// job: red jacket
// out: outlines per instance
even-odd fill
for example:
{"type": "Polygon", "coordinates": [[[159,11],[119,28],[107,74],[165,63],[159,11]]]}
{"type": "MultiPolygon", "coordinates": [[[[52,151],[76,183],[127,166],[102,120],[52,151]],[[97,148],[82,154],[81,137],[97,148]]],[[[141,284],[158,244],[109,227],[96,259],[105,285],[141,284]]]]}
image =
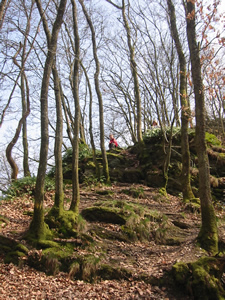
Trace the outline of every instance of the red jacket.
{"type": "Polygon", "coordinates": [[[117,148],[118,146],[118,144],[115,138],[112,138],[109,143],[110,144],[114,143],[117,148]]]}

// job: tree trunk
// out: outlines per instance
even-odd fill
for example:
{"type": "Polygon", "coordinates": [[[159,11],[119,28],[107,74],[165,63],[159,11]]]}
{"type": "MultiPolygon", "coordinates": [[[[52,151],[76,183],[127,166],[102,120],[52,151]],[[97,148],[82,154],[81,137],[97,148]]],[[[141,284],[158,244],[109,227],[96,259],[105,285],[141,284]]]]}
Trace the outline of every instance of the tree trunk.
{"type": "Polygon", "coordinates": [[[76,213],[80,212],[79,211],[80,195],[79,182],[79,171],[78,173],[79,167],[79,138],[80,118],[80,114],[79,91],[79,75],[80,43],[78,30],[77,17],[77,9],[75,1],[71,0],[73,8],[73,25],[75,44],[75,58],[73,76],[73,94],[75,106],[75,118],[73,142],[73,158],[72,171],[72,175],[73,181],[72,179],[73,192],[72,199],[70,209],[76,213]]]}
{"type": "Polygon", "coordinates": [[[63,209],[64,199],[63,182],[63,178],[62,157],[62,153],[63,131],[63,122],[62,107],[61,94],[62,96],[60,81],[56,67],[56,60],[55,62],[52,69],[52,70],[54,81],[54,88],[56,103],[56,116],[57,114],[56,123],[55,148],[54,147],[55,164],[55,196],[54,205],[56,209],[58,212],[58,216],[62,215],[63,209]]]}
{"type": "Polygon", "coordinates": [[[194,196],[191,188],[190,177],[190,153],[189,148],[188,127],[188,123],[190,115],[190,109],[188,105],[187,97],[186,72],[186,62],[181,43],[180,42],[179,35],[177,30],[176,21],[175,9],[173,4],[171,0],[167,0],[167,2],[169,13],[171,32],[174,41],[176,46],[177,52],[179,57],[180,69],[180,104],[182,109],[181,114],[181,139],[182,161],[182,173],[181,178],[183,198],[184,201],[187,201],[195,197],[194,196]]]}
{"type": "Polygon", "coordinates": [[[18,167],[15,161],[12,157],[12,150],[18,139],[22,128],[22,126],[30,112],[30,107],[29,96],[28,94],[26,106],[26,111],[24,111],[22,116],[19,122],[17,127],[16,132],[12,140],[9,144],[6,149],[6,156],[9,163],[12,169],[11,179],[14,180],[16,180],[18,175],[18,167]]]}
{"type": "Polygon", "coordinates": [[[188,42],[191,60],[191,65],[192,77],[194,86],[195,102],[196,128],[196,147],[198,159],[199,177],[199,192],[201,203],[201,210],[202,222],[200,231],[198,237],[201,247],[209,252],[214,253],[218,253],[218,233],[215,213],[212,201],[210,185],[210,180],[209,163],[206,149],[205,134],[205,113],[204,90],[201,72],[201,66],[199,48],[196,39],[195,16],[195,4],[191,1],[186,1],[186,14],[187,30],[188,42]]]}
{"type": "Polygon", "coordinates": [[[100,171],[99,164],[96,157],[96,149],[94,141],[93,133],[92,118],[92,106],[93,100],[91,84],[86,70],[82,63],[81,62],[81,66],[84,72],[88,87],[90,100],[89,107],[89,128],[90,140],[92,148],[93,155],[93,159],[95,166],[96,171],[96,175],[99,181],[100,179],[100,171]]]}
{"type": "MultiPolygon", "coordinates": [[[[47,238],[48,234],[44,220],[44,214],[43,205],[44,195],[45,177],[47,164],[48,150],[49,141],[48,124],[48,93],[50,77],[55,56],[56,52],[58,35],[62,22],[67,0],[61,0],[59,6],[54,24],[53,25],[51,37],[48,46],[48,50],[47,57],[45,63],[44,72],[42,80],[41,95],[40,99],[41,103],[41,139],[40,158],[38,171],[37,176],[35,192],[34,215],[30,227],[30,233],[35,239],[39,240],[47,238]]],[[[42,17],[44,13],[42,9],[40,0],[35,0],[39,10],[40,16],[42,17]]],[[[47,37],[51,33],[46,32],[47,37]]],[[[45,19],[42,19],[44,25],[45,19]]]]}
{"type": "MultiPolygon", "coordinates": [[[[29,157],[28,147],[27,130],[27,126],[26,117],[23,122],[22,129],[23,148],[23,169],[25,178],[30,176],[29,163],[28,159],[29,157]]],[[[28,108],[27,107],[27,103],[29,103],[29,88],[28,83],[25,75],[22,71],[21,76],[21,89],[22,103],[22,107],[23,115],[24,115],[28,108]],[[26,92],[25,94],[25,90],[24,81],[26,84],[26,92]],[[27,101],[26,99],[27,96],[27,101]]]]}
{"type": "Polygon", "coordinates": [[[6,6],[7,0],[2,0],[0,4],[0,30],[2,28],[4,16],[6,6]]]}
{"type": "Polygon", "coordinates": [[[141,123],[142,125],[141,110],[142,110],[141,105],[141,100],[139,86],[138,74],[137,69],[137,65],[135,59],[135,54],[134,45],[132,45],[130,28],[127,19],[125,9],[125,1],[123,0],[122,3],[122,13],[124,25],[126,32],[130,58],[130,63],[132,75],[134,82],[134,91],[135,99],[137,110],[137,134],[138,142],[142,142],[142,128],[141,123]]]}
{"type": "Polygon", "coordinates": [[[96,66],[96,70],[94,76],[95,87],[98,99],[99,104],[99,108],[100,128],[100,143],[102,155],[103,165],[103,174],[105,178],[105,183],[110,183],[110,181],[108,163],[105,146],[104,141],[105,136],[104,133],[104,121],[103,104],[102,95],[100,90],[99,81],[100,65],[97,54],[97,50],[95,32],[91,19],[87,12],[87,11],[83,2],[83,0],[79,0],[80,5],[81,4],[83,12],[86,18],[88,24],[90,28],[92,35],[92,39],[93,53],[96,66]]]}

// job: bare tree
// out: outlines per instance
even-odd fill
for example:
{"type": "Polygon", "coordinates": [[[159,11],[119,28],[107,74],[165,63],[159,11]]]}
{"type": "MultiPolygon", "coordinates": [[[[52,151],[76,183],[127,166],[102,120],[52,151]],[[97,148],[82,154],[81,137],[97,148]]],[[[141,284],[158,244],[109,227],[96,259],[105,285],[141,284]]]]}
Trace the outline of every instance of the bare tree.
{"type": "Polygon", "coordinates": [[[110,181],[108,165],[108,162],[105,148],[104,141],[105,136],[104,135],[104,121],[103,102],[99,82],[100,64],[98,59],[97,50],[96,40],[95,31],[92,21],[88,13],[84,4],[83,0],[79,0],[80,5],[81,4],[83,12],[86,18],[88,24],[90,28],[92,35],[92,42],[93,52],[95,63],[96,69],[94,77],[96,93],[97,93],[98,100],[99,104],[100,132],[100,142],[102,154],[103,164],[103,174],[107,183],[111,182],[110,181]]]}
{"type": "Polygon", "coordinates": [[[201,71],[200,50],[196,39],[195,8],[195,2],[191,1],[184,1],[185,9],[186,13],[187,31],[188,42],[191,60],[191,69],[194,87],[195,101],[196,130],[196,147],[198,159],[199,177],[199,192],[201,204],[201,209],[202,223],[198,238],[202,248],[214,254],[218,252],[218,234],[216,217],[212,201],[210,183],[210,176],[208,156],[206,151],[205,130],[205,111],[204,90],[201,71]]]}
{"type": "Polygon", "coordinates": [[[130,65],[132,76],[134,83],[134,90],[135,102],[137,111],[136,115],[137,121],[137,136],[138,142],[142,142],[142,109],[140,91],[139,85],[139,81],[137,67],[137,63],[135,57],[135,41],[132,42],[132,38],[131,29],[128,21],[129,17],[130,1],[128,0],[127,5],[125,4],[125,0],[122,0],[122,4],[121,6],[117,5],[110,0],[105,0],[110,3],[114,6],[122,10],[122,14],[123,22],[127,37],[127,41],[129,52],[130,65]],[[126,13],[126,6],[127,8],[128,13],[126,13]]]}
{"type": "Polygon", "coordinates": [[[76,5],[75,0],[71,0],[72,5],[73,9],[73,25],[75,44],[75,56],[73,76],[73,93],[75,108],[75,116],[73,144],[73,162],[72,166],[73,184],[73,192],[71,204],[69,209],[77,213],[79,212],[80,195],[79,184],[78,161],[79,163],[79,138],[80,118],[80,114],[79,91],[79,77],[80,55],[80,42],[78,29],[77,16],[77,9],[76,5]]]}
{"type": "MultiPolygon", "coordinates": [[[[67,1],[65,0],[61,0],[57,11],[57,15],[53,25],[52,30],[50,42],[48,46],[48,50],[47,57],[45,63],[43,78],[42,80],[41,95],[40,102],[41,100],[41,141],[40,158],[38,171],[36,185],[36,190],[34,208],[34,213],[32,221],[30,225],[29,233],[38,240],[45,239],[48,235],[48,233],[44,219],[43,203],[44,197],[45,177],[47,162],[49,140],[48,125],[48,94],[50,77],[55,56],[57,47],[58,34],[60,30],[67,1]]],[[[41,17],[43,12],[40,0],[36,0],[36,1],[41,17]]]]}
{"type": "Polygon", "coordinates": [[[188,104],[187,97],[187,82],[186,78],[187,74],[186,69],[186,61],[184,52],[182,48],[182,45],[180,41],[179,34],[177,29],[175,9],[172,0],[167,0],[168,10],[170,22],[171,33],[176,46],[177,52],[179,57],[180,67],[180,94],[181,116],[181,139],[182,161],[182,169],[181,180],[182,184],[183,200],[188,201],[195,197],[194,196],[191,188],[190,177],[190,155],[189,146],[188,131],[188,127],[190,115],[190,108],[188,104]]]}

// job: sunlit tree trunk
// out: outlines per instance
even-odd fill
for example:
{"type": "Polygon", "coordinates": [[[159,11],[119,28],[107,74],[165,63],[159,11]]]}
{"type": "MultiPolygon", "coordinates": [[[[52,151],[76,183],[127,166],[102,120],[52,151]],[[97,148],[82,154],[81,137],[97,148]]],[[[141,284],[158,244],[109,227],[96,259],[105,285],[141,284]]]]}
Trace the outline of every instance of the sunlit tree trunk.
{"type": "Polygon", "coordinates": [[[92,21],[85,7],[83,0],[78,0],[81,5],[88,24],[90,28],[92,36],[92,42],[93,52],[96,68],[95,75],[94,73],[94,78],[96,93],[98,98],[99,106],[100,129],[100,144],[102,153],[103,167],[103,174],[105,178],[105,183],[110,183],[110,179],[109,172],[108,163],[105,146],[104,139],[105,138],[104,131],[104,122],[103,103],[102,96],[99,84],[100,63],[99,62],[97,53],[97,49],[95,33],[94,27],[92,23],[92,21]]]}
{"type": "Polygon", "coordinates": [[[75,57],[73,75],[73,94],[75,106],[75,117],[73,143],[73,158],[72,171],[72,175],[73,181],[72,179],[73,192],[71,204],[70,209],[76,213],[78,213],[79,209],[80,198],[79,179],[79,171],[78,173],[79,165],[79,140],[80,118],[80,114],[79,91],[79,69],[80,47],[80,43],[78,30],[77,15],[77,9],[75,1],[71,0],[73,8],[73,25],[75,44],[75,57]]]}
{"type": "Polygon", "coordinates": [[[7,4],[9,4],[11,0],[3,0],[0,2],[0,29],[2,28],[4,16],[5,11],[8,5],[7,4]],[[8,1],[8,3],[6,2],[8,1]]]}
{"type": "Polygon", "coordinates": [[[210,185],[210,176],[208,156],[206,151],[205,132],[205,112],[204,89],[202,80],[199,48],[196,40],[195,7],[195,3],[192,1],[185,1],[188,42],[191,60],[191,67],[195,98],[196,131],[196,147],[198,160],[199,176],[199,192],[201,204],[201,212],[202,222],[200,231],[198,237],[201,247],[212,253],[218,253],[218,234],[216,217],[212,201],[210,185]]]}
{"type": "MultiPolygon", "coordinates": [[[[14,64],[20,69],[21,79],[21,88],[22,108],[22,116],[19,122],[14,136],[12,140],[9,144],[6,149],[6,156],[12,170],[12,172],[11,176],[12,180],[16,180],[18,175],[18,167],[16,162],[12,157],[12,150],[16,143],[17,143],[21,130],[24,123],[26,124],[26,119],[30,112],[30,111],[29,89],[28,84],[26,79],[27,97],[25,97],[24,80],[25,82],[26,77],[24,71],[24,54],[23,52],[22,59],[22,66],[18,63],[17,58],[17,57],[20,52],[22,48],[21,42],[18,50],[14,56],[13,59],[14,64]]],[[[24,149],[28,151],[28,148],[24,149]]],[[[28,156],[27,158],[27,164],[28,162],[28,156]]],[[[26,39],[28,37],[25,37],[25,41],[26,39]]],[[[28,27],[29,29],[29,25],[28,23],[28,27]]]]}
{"type": "Polygon", "coordinates": [[[60,81],[56,67],[56,60],[55,62],[52,69],[52,70],[54,81],[54,88],[56,103],[56,124],[55,145],[54,151],[55,161],[55,196],[54,205],[57,211],[59,216],[62,214],[63,210],[64,199],[63,182],[63,178],[62,157],[62,153],[63,131],[63,125],[62,104],[61,97],[62,95],[61,90],[61,86],[60,81]]]}
{"type": "MultiPolygon", "coordinates": [[[[24,153],[23,154],[23,166],[24,176],[26,177],[30,176],[29,163],[28,159],[29,157],[28,145],[27,128],[27,124],[26,117],[23,122],[22,130],[23,148],[24,153]]],[[[26,79],[24,74],[22,72],[21,77],[21,88],[22,104],[22,108],[23,116],[26,112],[28,108],[27,105],[27,104],[29,100],[27,102],[26,97],[29,98],[29,87],[26,79]],[[26,82],[26,94],[25,91],[25,87],[24,83],[26,82]]]]}
{"type": "Polygon", "coordinates": [[[190,109],[188,105],[187,97],[186,72],[186,61],[185,57],[180,40],[176,24],[176,20],[175,9],[173,4],[171,0],[167,0],[168,10],[169,14],[170,22],[171,33],[176,46],[177,52],[179,57],[180,69],[180,103],[182,111],[181,112],[181,139],[182,161],[182,173],[181,178],[183,198],[184,202],[194,198],[194,196],[191,188],[190,177],[190,155],[189,146],[188,129],[188,125],[190,114],[190,109]]]}
{"type": "MultiPolygon", "coordinates": [[[[25,65],[27,57],[27,48],[28,38],[30,33],[31,17],[33,11],[34,3],[33,1],[30,8],[30,12],[26,11],[27,19],[26,32],[25,30],[23,45],[22,49],[21,66],[20,70],[21,72],[21,88],[22,108],[23,114],[25,114],[27,110],[27,103],[31,101],[29,99],[30,95],[29,88],[27,77],[25,73],[25,65]]],[[[29,161],[28,141],[27,132],[27,119],[25,118],[22,129],[23,149],[23,167],[24,175],[25,177],[30,176],[29,161]]]]}
{"type": "MultiPolygon", "coordinates": [[[[41,139],[40,158],[38,170],[36,183],[35,194],[34,213],[32,221],[30,225],[30,232],[33,237],[39,240],[44,239],[49,235],[46,229],[46,225],[44,221],[44,211],[43,207],[44,193],[45,179],[47,163],[48,151],[49,140],[48,125],[48,94],[50,78],[51,73],[54,60],[56,53],[58,34],[61,27],[62,22],[67,0],[61,0],[57,11],[57,15],[55,21],[53,25],[51,37],[50,42],[48,45],[48,50],[47,57],[45,62],[43,78],[42,77],[41,95],[40,99],[41,105],[41,139]]],[[[43,16],[43,11],[40,0],[35,0],[39,10],[40,15],[43,16]]],[[[46,32],[46,35],[50,34],[46,32]]]]}
{"type": "Polygon", "coordinates": [[[90,139],[93,155],[93,160],[95,165],[96,171],[96,175],[98,179],[99,181],[100,179],[100,171],[99,164],[96,157],[96,149],[94,141],[93,131],[92,116],[92,114],[93,98],[91,84],[89,79],[88,74],[85,68],[81,62],[81,66],[84,72],[88,87],[90,101],[89,104],[89,131],[90,139]]]}
{"type": "Polygon", "coordinates": [[[130,58],[130,62],[131,70],[134,82],[134,90],[135,100],[137,108],[137,134],[138,142],[142,142],[142,123],[141,106],[142,108],[139,86],[139,82],[138,77],[137,66],[135,58],[135,50],[134,45],[132,45],[131,35],[131,31],[129,25],[126,15],[125,6],[125,1],[123,0],[122,3],[122,13],[124,25],[126,32],[130,58]]]}

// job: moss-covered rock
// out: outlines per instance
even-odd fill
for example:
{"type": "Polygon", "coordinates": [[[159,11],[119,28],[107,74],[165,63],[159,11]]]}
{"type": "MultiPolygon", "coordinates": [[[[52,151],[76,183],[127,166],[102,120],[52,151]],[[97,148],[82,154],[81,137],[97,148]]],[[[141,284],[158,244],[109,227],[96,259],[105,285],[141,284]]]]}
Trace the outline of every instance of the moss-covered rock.
{"type": "Polygon", "coordinates": [[[114,267],[110,265],[104,264],[102,264],[98,272],[98,275],[102,278],[106,280],[114,280],[112,279],[119,280],[125,279],[127,280],[133,276],[132,271],[125,268],[118,267],[114,267]]]}
{"type": "Polygon", "coordinates": [[[126,222],[125,218],[116,211],[113,211],[112,209],[105,207],[92,207],[84,209],[83,209],[81,213],[83,217],[87,220],[93,222],[91,221],[105,222],[115,224],[119,224],[121,225],[126,223],[126,222]]]}
{"type": "Polygon", "coordinates": [[[188,293],[192,295],[194,299],[205,300],[218,300],[225,299],[225,293],[223,284],[221,280],[223,274],[225,270],[225,260],[223,259],[212,257],[201,257],[198,261],[190,263],[177,263],[173,266],[172,271],[173,276],[176,283],[182,287],[184,287],[188,293]]]}

